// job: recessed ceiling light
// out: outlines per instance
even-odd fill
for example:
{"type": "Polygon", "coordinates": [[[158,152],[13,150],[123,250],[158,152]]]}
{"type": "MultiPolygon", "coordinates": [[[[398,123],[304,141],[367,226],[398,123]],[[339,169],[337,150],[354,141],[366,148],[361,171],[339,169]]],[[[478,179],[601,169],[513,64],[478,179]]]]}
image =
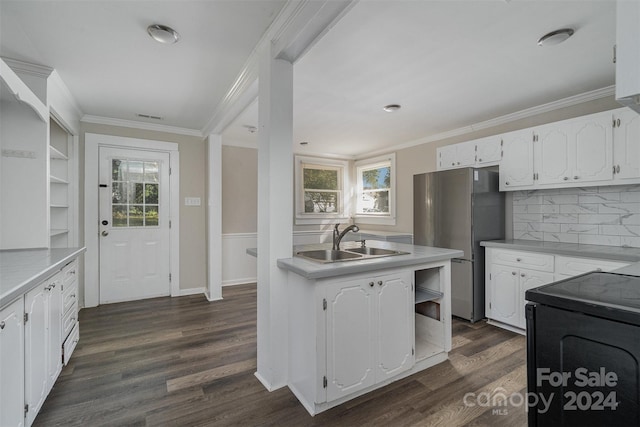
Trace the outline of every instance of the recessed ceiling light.
{"type": "Polygon", "coordinates": [[[305,146],[309,144],[309,142],[307,141],[301,141],[300,144],[301,145],[305,146]]]}
{"type": "Polygon", "coordinates": [[[158,120],[163,120],[163,117],[154,115],[143,114],[141,113],[136,113],[136,116],[142,118],[158,120]]]}
{"type": "Polygon", "coordinates": [[[161,43],[166,44],[173,44],[177,42],[180,37],[179,33],[170,27],[163,25],[158,24],[154,24],[147,27],[147,31],[150,36],[155,40],[161,43]]]}
{"type": "Polygon", "coordinates": [[[537,43],[540,46],[551,46],[559,44],[563,42],[569,38],[574,34],[574,30],[570,28],[565,28],[550,32],[546,34],[539,39],[537,43]]]}
{"type": "Polygon", "coordinates": [[[243,127],[247,129],[248,132],[252,134],[256,132],[257,131],[257,127],[250,125],[243,125],[243,127]]]}
{"type": "Polygon", "coordinates": [[[384,111],[389,113],[398,111],[401,107],[399,104],[390,104],[383,107],[383,109],[384,111]]]}

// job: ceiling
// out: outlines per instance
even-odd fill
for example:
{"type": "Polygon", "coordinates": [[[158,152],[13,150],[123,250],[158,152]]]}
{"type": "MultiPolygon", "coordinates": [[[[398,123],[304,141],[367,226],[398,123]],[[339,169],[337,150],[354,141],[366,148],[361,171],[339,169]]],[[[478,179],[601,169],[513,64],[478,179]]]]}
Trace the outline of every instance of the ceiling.
{"type": "MultiPolygon", "coordinates": [[[[357,157],[419,139],[432,137],[519,111],[614,85],[612,50],[615,40],[615,1],[502,1],[360,0],[294,66],[294,141],[295,151],[357,157]],[[535,43],[541,35],[565,26],[575,29],[574,36],[560,45],[542,48],[535,43]],[[394,103],[403,105],[397,113],[385,113],[381,107],[394,103]],[[300,141],[310,142],[305,148],[298,145],[300,141]]],[[[1,1],[2,29],[0,55],[56,68],[86,114],[136,121],[135,113],[163,116],[162,124],[198,130],[204,129],[263,34],[285,3],[281,1],[84,1],[1,1]],[[168,46],[155,43],[144,33],[147,25],[157,22],[175,27],[183,36],[179,44],[168,46]]],[[[250,105],[223,133],[223,143],[256,146],[257,134],[249,131],[246,126],[257,126],[257,103],[250,105]]]]}

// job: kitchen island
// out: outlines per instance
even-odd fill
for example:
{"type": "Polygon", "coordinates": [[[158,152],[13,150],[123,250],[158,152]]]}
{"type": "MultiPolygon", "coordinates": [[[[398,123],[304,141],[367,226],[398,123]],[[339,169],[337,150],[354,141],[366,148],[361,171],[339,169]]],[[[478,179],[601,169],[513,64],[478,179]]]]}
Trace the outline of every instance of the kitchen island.
{"type": "MultiPolygon", "coordinates": [[[[313,415],[397,380],[447,360],[451,344],[450,279],[450,259],[462,256],[462,251],[371,240],[366,246],[401,252],[405,254],[325,263],[312,261],[297,256],[278,260],[278,267],[288,271],[288,386],[309,412],[313,415]]],[[[294,254],[301,251],[330,249],[330,244],[295,247],[294,254]]],[[[358,242],[345,242],[341,249],[358,249],[358,242]]]]}

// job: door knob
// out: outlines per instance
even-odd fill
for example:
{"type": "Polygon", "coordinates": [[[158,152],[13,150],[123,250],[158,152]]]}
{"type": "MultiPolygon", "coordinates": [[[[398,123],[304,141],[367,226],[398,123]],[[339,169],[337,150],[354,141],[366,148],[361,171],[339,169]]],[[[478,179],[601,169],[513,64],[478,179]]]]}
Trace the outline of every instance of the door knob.
{"type": "Polygon", "coordinates": [[[101,235],[105,237],[108,236],[109,232],[108,234],[108,231],[104,230],[105,231],[102,231],[101,235]]]}

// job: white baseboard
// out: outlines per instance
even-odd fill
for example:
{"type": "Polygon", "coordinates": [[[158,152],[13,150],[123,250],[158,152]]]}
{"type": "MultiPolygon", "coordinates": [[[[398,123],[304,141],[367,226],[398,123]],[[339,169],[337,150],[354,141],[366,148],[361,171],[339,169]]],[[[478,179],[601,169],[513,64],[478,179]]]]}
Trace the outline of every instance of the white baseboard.
{"type": "Polygon", "coordinates": [[[236,279],[226,280],[222,282],[222,286],[232,286],[245,284],[256,283],[257,281],[257,277],[249,277],[247,278],[242,278],[236,279]]]}
{"type": "Polygon", "coordinates": [[[181,289],[179,290],[179,294],[176,296],[184,296],[200,294],[205,294],[207,290],[203,287],[199,287],[201,288],[193,288],[181,289]]]}

